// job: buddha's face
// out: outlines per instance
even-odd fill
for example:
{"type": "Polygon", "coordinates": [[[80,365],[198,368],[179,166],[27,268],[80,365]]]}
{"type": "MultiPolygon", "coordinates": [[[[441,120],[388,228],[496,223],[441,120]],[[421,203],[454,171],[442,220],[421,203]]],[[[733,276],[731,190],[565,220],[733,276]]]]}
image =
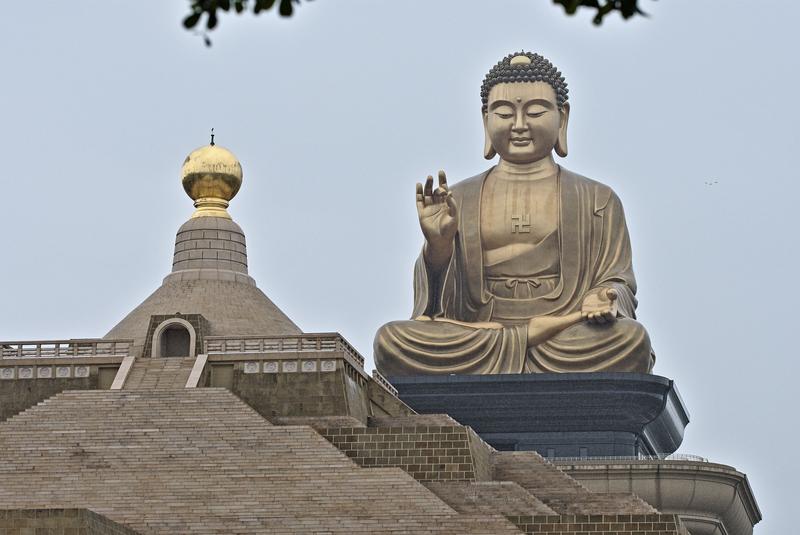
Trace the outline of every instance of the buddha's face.
{"type": "Polygon", "coordinates": [[[549,156],[559,140],[559,134],[566,129],[567,110],[559,110],[554,89],[547,82],[521,82],[496,84],[490,91],[488,97],[487,110],[484,114],[484,124],[488,138],[493,148],[503,160],[515,163],[528,163],[537,161],[549,156]]]}

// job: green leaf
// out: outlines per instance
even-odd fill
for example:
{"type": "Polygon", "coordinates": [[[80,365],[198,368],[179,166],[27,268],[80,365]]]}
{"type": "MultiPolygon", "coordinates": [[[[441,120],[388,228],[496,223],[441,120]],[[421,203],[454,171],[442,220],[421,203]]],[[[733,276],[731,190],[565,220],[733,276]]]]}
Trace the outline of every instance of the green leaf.
{"type": "Polygon", "coordinates": [[[275,0],[256,0],[254,11],[255,15],[259,13],[263,10],[268,10],[274,6],[275,0]]]}
{"type": "Polygon", "coordinates": [[[186,17],[183,21],[184,27],[188,29],[194,28],[197,24],[203,12],[195,12],[186,17]]]}
{"type": "Polygon", "coordinates": [[[293,11],[292,0],[281,0],[279,8],[279,14],[284,17],[288,17],[292,15],[293,11]]]}
{"type": "Polygon", "coordinates": [[[552,0],[554,4],[561,5],[567,15],[573,15],[577,13],[580,8],[595,9],[595,15],[592,22],[596,25],[601,25],[605,16],[614,11],[619,12],[623,19],[628,19],[636,15],[648,16],[645,12],[640,9],[639,4],[640,0],[552,0]]]}
{"type": "MultiPolygon", "coordinates": [[[[204,14],[208,16],[206,26],[208,30],[213,30],[218,24],[218,10],[227,12],[233,9],[238,13],[244,12],[249,5],[250,1],[254,2],[253,13],[257,15],[261,12],[272,9],[278,2],[278,12],[281,17],[290,17],[294,14],[295,4],[301,4],[300,0],[268,0],[190,0],[190,14],[183,19],[184,28],[193,29],[198,24],[204,14]]],[[[595,11],[592,21],[595,25],[601,25],[606,15],[613,12],[617,12],[626,20],[637,15],[648,16],[645,12],[640,9],[639,4],[645,0],[551,0],[554,4],[562,6],[566,14],[571,16],[584,9],[591,9],[595,11]]],[[[208,38],[204,36],[207,46],[211,44],[208,38]]],[[[399,3],[404,0],[392,0],[399,3]]],[[[527,0],[532,2],[537,0],[527,0]]]]}
{"type": "Polygon", "coordinates": [[[208,13],[208,17],[206,27],[207,25],[207,29],[211,30],[215,28],[217,26],[218,22],[216,11],[212,11],[208,13]]]}

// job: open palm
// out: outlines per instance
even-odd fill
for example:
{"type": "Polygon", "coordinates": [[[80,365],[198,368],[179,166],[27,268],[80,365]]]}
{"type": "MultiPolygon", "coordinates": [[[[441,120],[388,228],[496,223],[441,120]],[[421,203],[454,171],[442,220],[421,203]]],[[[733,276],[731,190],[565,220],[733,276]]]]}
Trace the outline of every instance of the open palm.
{"type": "Polygon", "coordinates": [[[452,242],[458,227],[458,217],[456,204],[448,187],[444,171],[438,171],[439,186],[433,190],[433,177],[429,175],[424,186],[418,182],[416,186],[416,202],[421,229],[429,245],[433,247],[448,245],[452,242]]]}

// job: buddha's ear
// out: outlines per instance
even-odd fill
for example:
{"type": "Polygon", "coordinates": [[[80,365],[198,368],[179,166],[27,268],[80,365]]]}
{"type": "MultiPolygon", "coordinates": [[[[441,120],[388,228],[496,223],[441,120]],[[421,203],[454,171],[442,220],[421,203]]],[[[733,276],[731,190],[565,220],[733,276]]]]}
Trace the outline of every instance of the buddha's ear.
{"type": "Polygon", "coordinates": [[[482,115],[483,117],[484,131],[485,135],[484,150],[483,154],[485,159],[490,160],[496,156],[496,152],[492,146],[491,141],[488,130],[488,113],[484,111],[482,115]]]}
{"type": "Polygon", "coordinates": [[[561,157],[566,157],[568,153],[567,139],[567,135],[569,115],[570,108],[569,103],[564,103],[561,110],[559,111],[560,117],[560,122],[557,140],[556,142],[555,149],[556,153],[561,157]]]}

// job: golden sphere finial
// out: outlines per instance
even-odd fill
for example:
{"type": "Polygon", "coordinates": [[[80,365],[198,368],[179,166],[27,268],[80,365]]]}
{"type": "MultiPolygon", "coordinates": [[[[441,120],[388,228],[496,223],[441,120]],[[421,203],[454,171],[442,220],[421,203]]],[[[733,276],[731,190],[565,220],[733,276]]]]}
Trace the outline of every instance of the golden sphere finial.
{"type": "Polygon", "coordinates": [[[227,209],[229,202],[237,193],[240,189],[243,177],[242,169],[238,160],[229,150],[214,144],[212,139],[212,144],[197,149],[189,154],[185,160],[181,171],[183,187],[189,197],[193,199],[196,210],[192,217],[202,217],[206,216],[230,218],[227,209]]]}

